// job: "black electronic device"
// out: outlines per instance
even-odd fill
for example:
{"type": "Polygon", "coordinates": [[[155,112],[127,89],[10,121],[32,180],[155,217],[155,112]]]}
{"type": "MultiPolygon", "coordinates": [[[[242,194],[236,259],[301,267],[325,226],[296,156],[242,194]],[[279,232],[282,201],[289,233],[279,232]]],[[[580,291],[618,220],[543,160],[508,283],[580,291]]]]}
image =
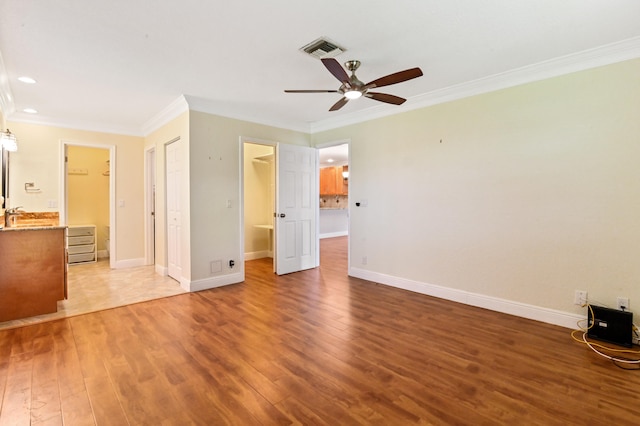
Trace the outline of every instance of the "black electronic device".
{"type": "Polygon", "coordinates": [[[633,314],[632,312],[591,305],[588,308],[588,326],[587,337],[608,342],[628,347],[632,347],[632,336],[633,314]]]}

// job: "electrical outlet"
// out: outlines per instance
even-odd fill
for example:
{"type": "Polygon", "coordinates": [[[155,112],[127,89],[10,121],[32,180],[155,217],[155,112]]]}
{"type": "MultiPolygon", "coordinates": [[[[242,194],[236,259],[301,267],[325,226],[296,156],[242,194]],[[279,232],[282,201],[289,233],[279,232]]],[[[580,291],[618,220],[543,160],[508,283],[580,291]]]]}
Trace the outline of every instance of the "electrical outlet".
{"type": "Polygon", "coordinates": [[[617,297],[617,308],[621,310],[625,310],[625,311],[629,310],[629,298],[621,297],[617,297]]]}
{"type": "Polygon", "coordinates": [[[362,265],[367,265],[367,256],[363,256],[362,259],[362,265]]]}
{"type": "Polygon", "coordinates": [[[581,306],[586,304],[588,299],[587,298],[588,295],[586,291],[579,290],[575,290],[574,299],[574,304],[577,305],[581,306]]]}

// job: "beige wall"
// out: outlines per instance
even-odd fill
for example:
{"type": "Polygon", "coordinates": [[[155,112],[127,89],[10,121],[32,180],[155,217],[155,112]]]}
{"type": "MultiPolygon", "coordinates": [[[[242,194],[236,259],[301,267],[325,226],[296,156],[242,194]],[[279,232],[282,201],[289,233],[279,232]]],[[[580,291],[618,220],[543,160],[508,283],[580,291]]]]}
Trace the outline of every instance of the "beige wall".
{"type": "Polygon", "coordinates": [[[48,207],[51,200],[59,205],[61,196],[60,183],[60,163],[61,141],[73,144],[94,144],[104,146],[114,146],[116,153],[116,199],[125,202],[124,207],[116,207],[116,261],[126,266],[140,263],[144,257],[144,244],[143,209],[144,202],[143,173],[143,138],[139,137],[79,130],[9,121],[6,125],[17,135],[19,146],[17,152],[11,154],[11,205],[16,206],[23,206],[26,211],[58,211],[59,207],[48,207]],[[24,182],[33,182],[42,192],[28,195],[24,190],[24,182]]]}
{"type": "Polygon", "coordinates": [[[210,262],[220,260],[223,266],[222,276],[241,273],[237,266],[233,270],[228,268],[228,261],[233,259],[238,266],[244,258],[241,247],[242,223],[240,205],[241,199],[240,176],[240,138],[243,137],[305,146],[309,146],[310,135],[294,131],[272,127],[190,110],[190,167],[191,209],[191,281],[201,281],[203,286],[207,286],[208,280],[222,283],[225,279],[212,277],[210,270],[210,262]],[[231,207],[227,208],[227,201],[231,202],[231,207]]]}
{"type": "Polygon", "coordinates": [[[615,306],[617,295],[631,298],[631,308],[640,315],[640,263],[637,258],[640,248],[640,60],[633,60],[426,108],[313,135],[314,145],[347,138],[351,139],[350,202],[368,200],[368,206],[351,208],[351,267],[379,277],[395,278],[447,294],[475,295],[562,312],[583,314],[585,310],[573,305],[574,289],[587,290],[592,301],[615,306]]]}
{"type": "Polygon", "coordinates": [[[106,251],[105,241],[109,236],[105,228],[110,225],[109,218],[109,176],[104,173],[109,170],[109,150],[105,149],[80,146],[70,146],[67,151],[68,157],[68,164],[67,191],[68,195],[67,208],[67,225],[85,225],[89,224],[96,225],[96,242],[98,251],[106,251]]]}
{"type": "MultiPolygon", "coordinates": [[[[160,273],[167,274],[166,232],[167,228],[166,215],[166,186],[165,163],[165,145],[172,141],[180,140],[184,158],[188,158],[189,138],[189,112],[185,112],[145,137],[145,152],[151,149],[155,151],[156,188],[155,237],[156,268],[160,273]]],[[[184,165],[186,169],[182,174],[183,182],[182,205],[185,213],[184,217],[188,217],[189,207],[189,179],[188,160],[184,165]]],[[[183,265],[189,265],[190,259],[188,231],[182,237],[182,244],[184,248],[181,261],[183,265]]],[[[189,268],[186,268],[186,273],[189,274],[189,268]]]]}

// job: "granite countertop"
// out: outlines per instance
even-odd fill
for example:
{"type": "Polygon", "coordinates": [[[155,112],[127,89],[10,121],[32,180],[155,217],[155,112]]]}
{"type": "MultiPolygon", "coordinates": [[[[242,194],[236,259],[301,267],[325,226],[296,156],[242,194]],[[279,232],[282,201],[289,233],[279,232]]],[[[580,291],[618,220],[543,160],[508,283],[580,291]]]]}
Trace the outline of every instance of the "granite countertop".
{"type": "Polygon", "coordinates": [[[57,212],[21,212],[21,214],[12,218],[12,224],[8,227],[4,227],[4,216],[0,221],[0,231],[23,231],[36,230],[59,229],[67,228],[67,225],[59,225],[59,216],[57,212]]]}

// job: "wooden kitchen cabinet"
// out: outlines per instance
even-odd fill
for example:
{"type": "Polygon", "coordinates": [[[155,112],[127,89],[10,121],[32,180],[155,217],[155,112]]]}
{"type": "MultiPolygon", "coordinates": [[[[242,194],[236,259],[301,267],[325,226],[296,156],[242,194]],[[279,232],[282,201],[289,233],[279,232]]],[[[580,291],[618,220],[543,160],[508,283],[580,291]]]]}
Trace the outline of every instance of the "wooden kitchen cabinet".
{"type": "Polygon", "coordinates": [[[342,172],[348,170],[348,166],[340,166],[336,167],[326,167],[320,169],[320,195],[348,195],[348,180],[343,178],[342,172]]]}
{"type": "Polygon", "coordinates": [[[50,313],[57,312],[57,302],[66,298],[67,271],[64,226],[46,229],[17,229],[0,231],[0,297],[0,322],[50,313]]]}

